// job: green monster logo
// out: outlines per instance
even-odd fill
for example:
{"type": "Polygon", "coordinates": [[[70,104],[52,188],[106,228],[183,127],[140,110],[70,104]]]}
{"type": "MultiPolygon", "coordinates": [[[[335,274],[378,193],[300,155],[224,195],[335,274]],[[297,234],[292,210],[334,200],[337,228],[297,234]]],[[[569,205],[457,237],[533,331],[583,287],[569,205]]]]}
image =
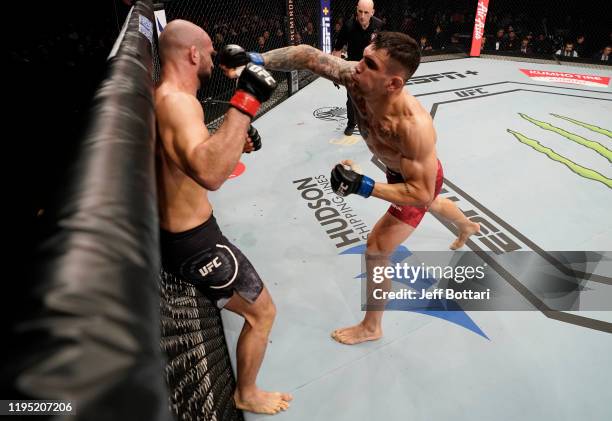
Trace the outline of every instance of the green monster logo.
{"type": "MultiPolygon", "coordinates": [[[[611,179],[592,169],[582,166],[559,154],[552,149],[543,145],[539,142],[511,129],[506,130],[513,135],[522,143],[529,146],[539,152],[545,154],[548,158],[565,165],[573,172],[582,177],[605,184],[608,188],[612,189],[612,179],[611,179]]],[[[521,113],[518,113],[522,118],[539,127],[542,129],[551,131],[594,151],[605,158],[612,163],[612,151],[600,143],[570,132],[546,122],[540,121],[521,113]]],[[[594,132],[612,138],[612,131],[567,117],[555,114],[550,115],[565,120],[594,132]]]]}

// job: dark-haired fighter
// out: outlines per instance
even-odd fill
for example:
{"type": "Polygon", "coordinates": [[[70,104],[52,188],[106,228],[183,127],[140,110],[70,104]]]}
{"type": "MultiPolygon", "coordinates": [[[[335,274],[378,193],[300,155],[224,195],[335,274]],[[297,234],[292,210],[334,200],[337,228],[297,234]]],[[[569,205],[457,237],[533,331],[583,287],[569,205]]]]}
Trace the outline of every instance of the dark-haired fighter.
{"type": "MultiPolygon", "coordinates": [[[[335,166],[331,174],[331,183],[336,194],[343,196],[354,193],[366,198],[372,196],[390,202],[391,206],[377,223],[368,237],[366,255],[369,277],[373,266],[387,265],[389,256],[413,233],[427,210],[450,221],[459,229],[459,237],[450,245],[451,250],[462,247],[468,238],[479,231],[479,225],[468,220],[452,201],[438,196],[442,186],[443,171],[436,154],[436,135],[430,114],[404,88],[406,82],[416,70],[420,61],[419,45],[406,34],[394,32],[379,32],[364,50],[362,59],[358,62],[346,61],[305,45],[276,49],[263,54],[265,67],[274,70],[295,70],[306,69],[340,84],[345,85],[353,101],[361,134],[370,151],[387,166],[387,183],[377,182],[352,170],[353,163],[347,160],[335,166]]],[[[354,326],[336,330],[332,334],[333,339],[345,344],[352,344],[379,339],[382,335],[383,305],[367,311],[362,322],[354,326]]],[[[380,285],[385,291],[390,289],[389,279],[380,285]]]]}

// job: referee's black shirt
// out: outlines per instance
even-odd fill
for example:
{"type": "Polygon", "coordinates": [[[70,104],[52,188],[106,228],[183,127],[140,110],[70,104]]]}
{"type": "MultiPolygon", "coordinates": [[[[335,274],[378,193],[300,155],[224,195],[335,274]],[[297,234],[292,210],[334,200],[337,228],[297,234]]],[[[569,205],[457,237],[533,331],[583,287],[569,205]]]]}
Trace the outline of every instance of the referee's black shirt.
{"type": "Polygon", "coordinates": [[[373,34],[382,29],[383,21],[374,16],[372,16],[368,27],[364,31],[358,21],[357,22],[354,16],[345,22],[338,35],[333,49],[337,51],[342,49],[344,45],[348,44],[347,53],[348,51],[348,60],[353,61],[358,61],[362,59],[363,55],[363,51],[368,44],[370,44],[373,34]]]}

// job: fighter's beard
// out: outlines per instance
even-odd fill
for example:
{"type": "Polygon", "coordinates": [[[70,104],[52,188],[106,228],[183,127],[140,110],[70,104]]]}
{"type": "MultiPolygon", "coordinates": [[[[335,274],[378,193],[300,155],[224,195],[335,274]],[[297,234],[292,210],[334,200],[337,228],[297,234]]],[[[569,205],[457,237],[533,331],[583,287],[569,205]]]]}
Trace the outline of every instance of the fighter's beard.
{"type": "Polygon", "coordinates": [[[198,77],[200,81],[200,86],[202,87],[206,85],[210,80],[211,78],[211,74],[206,74],[202,75],[198,75],[198,77]]]}

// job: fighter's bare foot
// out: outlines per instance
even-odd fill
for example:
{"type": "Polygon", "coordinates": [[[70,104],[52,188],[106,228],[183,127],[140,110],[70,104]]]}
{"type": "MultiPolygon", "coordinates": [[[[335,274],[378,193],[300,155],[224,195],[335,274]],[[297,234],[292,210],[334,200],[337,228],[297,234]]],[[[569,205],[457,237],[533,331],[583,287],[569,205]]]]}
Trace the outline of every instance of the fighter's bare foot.
{"type": "Polygon", "coordinates": [[[450,250],[455,250],[463,247],[470,236],[479,232],[480,230],[480,226],[478,223],[470,222],[466,226],[462,227],[458,237],[450,246],[450,250]]]}
{"type": "Polygon", "coordinates": [[[268,392],[257,389],[251,392],[241,394],[237,389],[234,394],[234,400],[237,408],[254,413],[269,414],[271,415],[288,409],[290,405],[289,403],[293,398],[290,394],[277,392],[268,392]]]}
{"type": "Polygon", "coordinates": [[[351,345],[368,341],[379,340],[382,336],[382,331],[380,328],[374,329],[367,329],[361,322],[360,324],[350,327],[334,330],[331,335],[333,339],[342,344],[351,345]]]}

